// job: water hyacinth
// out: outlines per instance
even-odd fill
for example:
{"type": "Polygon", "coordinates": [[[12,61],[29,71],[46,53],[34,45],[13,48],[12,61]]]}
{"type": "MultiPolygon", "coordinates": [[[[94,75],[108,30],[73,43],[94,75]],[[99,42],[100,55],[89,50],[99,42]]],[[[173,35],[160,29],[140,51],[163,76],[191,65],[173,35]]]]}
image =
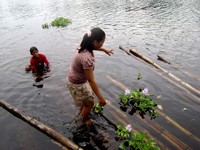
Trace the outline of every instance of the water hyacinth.
{"type": "Polygon", "coordinates": [[[142,92],[144,95],[148,95],[149,93],[148,92],[148,88],[144,88],[142,91],[142,92]]]}
{"type": "Polygon", "coordinates": [[[130,124],[125,127],[127,131],[131,132],[132,130],[132,125],[130,124]]]}
{"type": "Polygon", "coordinates": [[[128,89],[125,90],[125,95],[128,95],[132,92],[128,89]]]}
{"type": "Polygon", "coordinates": [[[150,119],[155,119],[157,117],[157,113],[155,109],[156,105],[157,107],[157,103],[156,101],[151,99],[152,94],[149,94],[149,92],[148,88],[143,88],[145,89],[131,89],[133,90],[126,89],[124,93],[119,94],[120,103],[120,109],[125,112],[128,110],[128,112],[131,116],[132,115],[138,111],[141,117],[144,118],[144,115],[148,115],[152,118],[150,119]]]}
{"type": "Polygon", "coordinates": [[[121,144],[119,146],[119,150],[160,150],[160,148],[155,143],[153,138],[148,138],[146,134],[142,132],[138,133],[137,134],[132,131],[132,126],[133,125],[129,124],[125,127],[123,125],[119,125],[117,126],[116,135],[117,135],[116,139],[119,141],[121,141],[121,144]]]}

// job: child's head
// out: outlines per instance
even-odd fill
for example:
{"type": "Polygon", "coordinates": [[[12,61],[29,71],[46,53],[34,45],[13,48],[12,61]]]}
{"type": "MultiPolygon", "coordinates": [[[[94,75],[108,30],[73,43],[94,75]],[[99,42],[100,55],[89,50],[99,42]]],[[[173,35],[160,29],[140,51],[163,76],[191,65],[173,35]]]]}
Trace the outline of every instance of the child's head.
{"type": "Polygon", "coordinates": [[[89,50],[91,52],[95,49],[100,49],[98,48],[102,47],[103,43],[104,43],[105,37],[106,36],[104,31],[102,29],[98,28],[93,28],[93,29],[87,32],[83,37],[82,41],[80,45],[80,49],[78,49],[79,51],[80,52],[85,49],[89,50]]]}
{"type": "Polygon", "coordinates": [[[38,52],[39,52],[37,48],[34,46],[30,48],[30,54],[34,56],[37,56],[38,52]]]}

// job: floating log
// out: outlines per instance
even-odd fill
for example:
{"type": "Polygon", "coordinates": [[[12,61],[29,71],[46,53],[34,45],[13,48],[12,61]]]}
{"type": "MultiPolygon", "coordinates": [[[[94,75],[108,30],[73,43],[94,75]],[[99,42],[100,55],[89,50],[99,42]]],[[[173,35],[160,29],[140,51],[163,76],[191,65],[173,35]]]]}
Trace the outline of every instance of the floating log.
{"type": "MultiPolygon", "coordinates": [[[[170,131],[168,131],[162,127],[157,123],[156,124],[155,120],[151,126],[152,129],[159,134],[169,141],[176,149],[189,149],[191,148],[176,137],[173,135],[168,132],[170,131]]],[[[146,124],[150,124],[151,123],[145,120],[143,120],[146,124]]]]}
{"type": "MultiPolygon", "coordinates": [[[[129,124],[130,124],[134,127],[132,131],[135,133],[139,133],[142,132],[146,134],[148,138],[149,137],[153,137],[152,136],[149,132],[150,131],[148,131],[140,126],[139,126],[134,122],[131,123],[129,118],[126,114],[121,111],[120,112],[121,112],[125,115],[122,115],[126,117],[123,117],[119,116],[119,112],[119,111],[116,112],[112,111],[110,111],[110,112],[113,118],[114,116],[115,120],[117,120],[121,125],[126,126],[129,124]]],[[[159,145],[163,148],[165,149],[169,149],[168,147],[161,142],[156,138],[154,136],[154,139],[158,145],[159,145]]],[[[113,110],[120,110],[118,109],[117,108],[110,103],[107,103],[107,105],[112,106],[113,109],[115,107],[115,109],[113,110]]]]}
{"type": "Polygon", "coordinates": [[[198,141],[196,142],[200,143],[200,138],[198,138],[198,137],[194,135],[189,131],[184,128],[171,118],[162,112],[158,110],[157,111],[158,113],[171,123],[181,131],[186,134],[186,135],[191,137],[192,139],[198,141]]]}
{"type": "Polygon", "coordinates": [[[148,58],[144,56],[135,50],[131,49],[128,51],[132,54],[137,56],[141,58],[145,61],[157,68],[159,69],[173,78],[173,79],[182,84],[199,95],[200,95],[200,91],[193,87],[187,83],[183,81],[179,78],[163,68],[148,58]]]}
{"type": "Polygon", "coordinates": [[[168,64],[171,64],[169,61],[165,60],[162,56],[158,55],[157,54],[158,60],[160,60],[168,64]]]}
{"type": "Polygon", "coordinates": [[[4,100],[0,100],[0,106],[15,116],[24,121],[38,130],[42,132],[48,136],[64,146],[69,149],[76,150],[84,150],[78,146],[71,141],[71,140],[59,133],[54,130],[41,122],[21,111],[17,108],[14,106],[13,106],[4,100]]]}
{"type": "MultiPolygon", "coordinates": [[[[176,86],[187,93],[189,95],[194,99],[198,100],[199,102],[200,100],[200,98],[192,93],[184,87],[179,84],[178,84],[171,79],[169,77],[165,76],[153,68],[149,68],[152,69],[154,72],[155,70],[155,74],[156,73],[165,79],[172,84],[176,86]]],[[[129,55],[131,56],[142,63],[144,63],[144,62],[140,60],[142,59],[137,59],[139,58],[133,55],[129,55]]],[[[120,46],[119,47],[119,48],[127,53],[128,52],[129,53],[127,50],[120,46]]],[[[118,84],[120,84],[119,82],[118,84]]]]}
{"type": "MultiPolygon", "coordinates": [[[[135,50],[131,49],[130,48],[129,52],[137,57],[141,58],[148,63],[152,65],[158,69],[159,69],[170,76],[175,80],[177,81],[191,90],[199,95],[200,95],[200,91],[193,87],[187,83],[183,81],[174,75],[172,74],[168,71],[164,69],[160,66],[148,58],[144,56],[135,50]]],[[[127,50],[126,51],[123,47],[119,46],[120,49],[126,52],[127,50]]]]}
{"type": "MultiPolygon", "coordinates": [[[[155,126],[155,122],[150,123],[152,124],[148,123],[145,124],[148,124],[153,129],[160,134],[159,132],[163,132],[162,133],[161,135],[168,141],[173,145],[176,147],[180,147],[181,145],[182,149],[184,147],[189,147],[186,144],[179,140],[166,130],[159,125],[158,124],[156,125],[158,130],[154,129],[156,128],[152,126],[154,124],[155,126]]],[[[187,130],[181,126],[175,121],[169,117],[165,114],[161,112],[158,110],[157,109],[158,114],[162,116],[164,117],[162,118],[164,118],[170,122],[181,131],[192,138],[193,139],[199,142],[200,139],[187,130]]],[[[110,81],[115,81],[113,82],[116,86],[120,85],[120,87],[125,87],[126,87],[126,86],[119,82],[114,79],[111,78],[113,77],[107,76],[109,79],[113,79],[110,81]]],[[[147,121],[143,120],[141,120],[145,122],[147,121]]],[[[139,116],[138,118],[140,119],[139,116]]],[[[123,89],[125,88],[121,88],[123,89]]]]}
{"type": "Polygon", "coordinates": [[[195,80],[200,80],[200,78],[198,76],[188,72],[185,70],[181,69],[177,66],[173,64],[161,56],[159,55],[157,55],[159,61],[160,60],[166,63],[167,63],[174,68],[184,73],[192,78],[197,79],[195,80]]]}

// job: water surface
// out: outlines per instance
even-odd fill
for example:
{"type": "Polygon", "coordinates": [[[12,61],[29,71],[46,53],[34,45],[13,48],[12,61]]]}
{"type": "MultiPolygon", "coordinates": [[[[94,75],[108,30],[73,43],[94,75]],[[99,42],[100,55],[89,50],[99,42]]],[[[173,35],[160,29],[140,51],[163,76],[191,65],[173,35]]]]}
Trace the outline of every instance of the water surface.
{"type": "MultiPolygon", "coordinates": [[[[48,125],[59,132],[73,140],[72,127],[74,126],[73,121],[76,110],[71,97],[66,87],[66,70],[70,63],[71,54],[79,44],[85,32],[92,28],[97,26],[102,28],[106,33],[106,41],[104,46],[114,49],[114,54],[111,58],[100,52],[95,53],[96,58],[95,77],[103,94],[112,104],[105,107],[104,114],[118,124],[133,124],[134,129],[141,132],[147,132],[156,140],[160,147],[172,149],[197,149],[199,146],[200,131],[198,130],[200,121],[199,116],[200,114],[199,95],[189,89],[180,83],[178,83],[164,73],[155,69],[150,65],[134,58],[119,49],[119,44],[125,48],[130,48],[135,49],[172,73],[186,83],[200,91],[200,70],[199,72],[200,54],[200,2],[197,0],[186,1],[188,0],[146,0],[142,1],[138,0],[134,1],[130,0],[115,0],[111,1],[103,0],[96,1],[92,0],[87,1],[79,0],[54,0],[50,1],[44,0],[20,0],[22,1],[12,0],[10,1],[0,0],[0,33],[1,37],[0,46],[0,98],[5,100],[30,115],[48,125]],[[118,81],[128,88],[140,88],[148,87],[150,92],[158,102],[164,108],[158,118],[154,120],[145,119],[141,120],[138,115],[130,116],[127,114],[125,116],[115,110],[112,105],[120,111],[118,103],[119,99],[118,94],[124,92],[120,87],[113,83],[111,79],[118,81]],[[52,71],[40,82],[36,83],[33,74],[24,72],[24,68],[29,62],[29,50],[31,46],[35,46],[48,57],[52,67],[52,71]],[[72,24],[64,28],[56,28],[42,29],[42,24],[50,22],[60,16],[72,19],[72,24]],[[161,55],[172,63],[169,65],[157,60],[157,55],[161,55]],[[142,73],[142,80],[138,81],[137,76],[139,72],[142,73]],[[38,88],[32,84],[43,84],[43,88],[38,88]],[[169,135],[168,139],[164,135],[169,135]],[[161,98],[156,99],[157,95],[161,98]]],[[[22,122],[16,119],[2,109],[0,110],[1,133],[7,133],[0,136],[0,144],[3,149],[26,149],[27,146],[35,145],[35,149],[56,149],[54,144],[49,139],[30,127],[26,127],[22,122]],[[27,131],[21,135],[20,128],[27,131]],[[34,136],[28,140],[24,137],[34,136]],[[48,139],[48,143],[43,141],[48,139]],[[38,138],[42,140],[33,140],[38,138]]],[[[114,129],[101,117],[94,118],[101,134],[102,135],[98,138],[93,135],[93,147],[97,149],[111,149],[119,144],[114,138],[115,136],[114,129]],[[101,148],[94,140],[104,142],[101,148]],[[108,140],[106,141],[100,138],[101,136],[108,140]]]]}

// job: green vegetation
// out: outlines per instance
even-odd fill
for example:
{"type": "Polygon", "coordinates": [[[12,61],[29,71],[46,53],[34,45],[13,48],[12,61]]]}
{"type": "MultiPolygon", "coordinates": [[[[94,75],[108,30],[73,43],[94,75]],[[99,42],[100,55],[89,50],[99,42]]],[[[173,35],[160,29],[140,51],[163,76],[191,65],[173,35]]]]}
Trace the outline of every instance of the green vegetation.
{"type": "Polygon", "coordinates": [[[138,77],[137,80],[141,80],[142,78],[142,77],[141,73],[138,73],[138,77]]]}
{"type": "Polygon", "coordinates": [[[119,94],[119,98],[121,103],[119,104],[121,105],[120,107],[123,111],[127,111],[128,108],[130,108],[129,114],[132,115],[137,111],[139,111],[140,116],[143,118],[145,117],[143,116],[147,114],[152,118],[150,119],[154,119],[158,116],[156,111],[155,108],[157,106],[157,102],[151,99],[150,96],[152,95],[148,94],[148,89],[146,88],[144,89],[134,89],[130,91],[129,89],[125,90],[125,93],[119,94]]]}
{"type": "Polygon", "coordinates": [[[51,24],[46,23],[42,25],[42,28],[45,29],[49,28],[50,26],[57,27],[63,27],[67,26],[72,23],[71,20],[63,17],[59,17],[57,18],[50,23],[51,24]]]}
{"type": "MultiPolygon", "coordinates": [[[[133,90],[126,89],[124,93],[119,94],[120,104],[120,108],[125,112],[129,109],[130,109],[129,114],[132,115],[137,111],[139,111],[140,116],[144,119],[144,115],[148,114],[151,118],[151,119],[155,119],[158,116],[156,111],[155,108],[157,106],[157,102],[151,99],[152,94],[148,94],[148,88],[143,88],[145,89],[131,89],[133,90]]],[[[125,127],[121,125],[118,125],[115,134],[116,132],[117,137],[116,138],[117,141],[120,141],[119,150],[160,150],[160,149],[155,142],[153,138],[148,138],[146,134],[142,132],[141,132],[137,134],[132,131],[132,127],[131,124],[130,124],[125,127]]],[[[95,102],[93,109],[94,113],[99,113],[103,111],[103,106],[102,106],[97,102],[95,102]]],[[[137,80],[143,79],[141,73],[138,73],[138,75],[137,80]]]]}
{"type": "Polygon", "coordinates": [[[102,106],[97,102],[95,102],[93,109],[93,110],[95,113],[99,113],[103,111],[103,106],[102,106]]]}
{"type": "Polygon", "coordinates": [[[64,27],[70,24],[71,24],[71,20],[70,19],[62,18],[64,17],[60,17],[56,18],[53,22],[52,20],[51,24],[53,27],[55,26],[58,27],[64,27]]]}
{"type": "Polygon", "coordinates": [[[153,138],[149,138],[149,140],[144,132],[143,134],[142,132],[137,134],[132,131],[132,126],[130,124],[126,127],[122,126],[123,125],[119,125],[118,124],[116,133],[118,137],[118,141],[119,140],[124,142],[120,144],[119,149],[122,150],[160,150],[160,148],[155,143],[153,138]]]}
{"type": "Polygon", "coordinates": [[[42,28],[49,28],[49,27],[48,23],[46,23],[42,25],[42,28]]]}

